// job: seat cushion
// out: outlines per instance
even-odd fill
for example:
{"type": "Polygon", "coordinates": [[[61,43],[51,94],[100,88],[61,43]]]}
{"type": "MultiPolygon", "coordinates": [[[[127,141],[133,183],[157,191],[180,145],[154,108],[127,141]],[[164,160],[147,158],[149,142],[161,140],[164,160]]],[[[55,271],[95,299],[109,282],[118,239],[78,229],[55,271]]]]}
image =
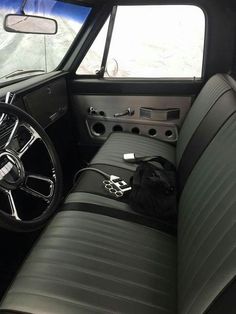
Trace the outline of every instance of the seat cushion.
{"type": "MultiPolygon", "coordinates": [[[[107,215],[112,217],[126,220],[143,224],[152,227],[157,228],[162,231],[176,235],[176,230],[177,226],[175,221],[167,221],[163,219],[152,217],[139,213],[131,208],[129,198],[129,192],[125,193],[123,197],[117,198],[106,189],[103,183],[105,179],[103,175],[95,171],[87,170],[82,172],[79,177],[71,192],[67,197],[64,205],[62,209],[65,210],[78,210],[87,211],[107,215]]],[[[133,174],[132,171],[118,167],[102,164],[97,164],[91,167],[108,174],[118,176],[128,184],[130,184],[130,180],[133,174]]]]}
{"type": "MultiPolygon", "coordinates": [[[[130,182],[130,180],[133,175],[133,172],[129,170],[118,167],[102,164],[91,165],[90,169],[91,168],[95,168],[94,171],[90,170],[82,171],[79,176],[73,188],[72,192],[79,192],[92,193],[98,195],[104,196],[108,198],[114,199],[114,195],[111,194],[105,187],[103,181],[108,178],[95,170],[99,170],[108,175],[114,175],[119,177],[123,179],[128,185],[130,182]]],[[[125,202],[129,201],[127,195],[123,195],[125,196],[118,200],[125,202]]]]}
{"type": "Polygon", "coordinates": [[[41,314],[80,313],[161,313],[176,313],[176,242],[175,238],[153,229],[140,225],[96,214],[76,211],[59,212],[53,220],[24,264],[15,281],[1,304],[1,311],[7,310],[11,312],[18,311],[41,314]]]}
{"type": "Polygon", "coordinates": [[[159,155],[165,158],[174,164],[175,164],[175,147],[167,143],[148,137],[135,134],[115,132],[111,134],[107,140],[96,155],[91,162],[92,165],[97,164],[103,164],[110,165],[134,171],[137,165],[128,163],[123,160],[123,153],[135,153],[137,157],[150,156],[155,156],[159,155]]]}

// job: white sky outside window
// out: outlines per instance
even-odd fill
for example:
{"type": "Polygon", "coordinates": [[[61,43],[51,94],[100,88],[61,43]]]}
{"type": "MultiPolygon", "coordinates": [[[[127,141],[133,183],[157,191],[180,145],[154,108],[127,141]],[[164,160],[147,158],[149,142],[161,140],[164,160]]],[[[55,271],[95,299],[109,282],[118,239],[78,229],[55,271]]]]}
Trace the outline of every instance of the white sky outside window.
{"type": "MultiPolygon", "coordinates": [[[[181,5],[158,5],[154,6],[119,6],[118,8],[109,52],[107,70],[104,75],[106,77],[119,77],[127,78],[131,77],[158,78],[200,78],[202,74],[203,55],[205,30],[205,17],[203,11],[199,8],[195,6],[181,5]]],[[[107,29],[107,24],[102,30],[93,44],[78,70],[76,74],[94,74],[100,67],[104,48],[107,29]]]]}

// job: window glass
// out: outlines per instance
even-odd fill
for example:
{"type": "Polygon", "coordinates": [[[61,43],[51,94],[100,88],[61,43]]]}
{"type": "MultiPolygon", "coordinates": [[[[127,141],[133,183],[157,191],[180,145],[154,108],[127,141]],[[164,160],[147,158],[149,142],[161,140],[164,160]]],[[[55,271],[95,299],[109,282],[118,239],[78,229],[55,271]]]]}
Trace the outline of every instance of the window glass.
{"type": "Polygon", "coordinates": [[[92,75],[96,74],[96,72],[100,70],[103,56],[106,38],[107,34],[109,19],[108,19],[99,33],[89,50],[79,67],[76,73],[77,74],[92,75]]]}
{"type": "Polygon", "coordinates": [[[58,32],[54,35],[29,34],[15,33],[8,32],[4,30],[3,25],[4,19],[7,14],[21,13],[20,9],[23,2],[22,0],[1,0],[0,5],[0,83],[28,75],[32,75],[33,72],[26,73],[29,71],[39,70],[38,74],[54,70],[59,64],[65,55],[72,43],[75,37],[81,28],[90,12],[91,8],[78,5],[66,2],[51,0],[27,0],[24,7],[25,14],[36,15],[53,18],[58,22],[58,32]]]}
{"type": "MultiPolygon", "coordinates": [[[[110,48],[108,58],[108,60],[115,60],[117,67],[116,77],[135,77],[178,78],[201,78],[202,70],[204,42],[205,24],[205,17],[202,10],[196,6],[176,5],[161,5],[159,6],[122,6],[118,7],[110,48]]],[[[105,72],[105,76],[112,76],[106,74],[105,72]]]]}
{"type": "MultiPolygon", "coordinates": [[[[104,76],[126,78],[132,77],[161,78],[200,78],[202,74],[203,54],[204,50],[205,18],[203,11],[199,7],[188,5],[160,5],[150,6],[120,6],[118,7],[104,76]]],[[[108,21],[97,37],[77,71],[77,74],[94,74],[100,69],[105,43],[108,25],[108,21]]]]}

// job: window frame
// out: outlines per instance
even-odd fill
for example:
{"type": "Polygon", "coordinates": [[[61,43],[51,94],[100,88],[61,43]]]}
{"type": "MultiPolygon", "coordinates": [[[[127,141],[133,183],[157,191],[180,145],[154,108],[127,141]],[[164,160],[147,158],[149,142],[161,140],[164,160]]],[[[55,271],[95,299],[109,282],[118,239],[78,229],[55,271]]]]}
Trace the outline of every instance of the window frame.
{"type": "MultiPolygon", "coordinates": [[[[62,70],[70,73],[74,76],[77,69],[80,65],[91,46],[105,23],[111,12],[113,5],[102,5],[93,6],[91,11],[86,21],[80,30],[70,48],[67,52],[62,61],[58,66],[56,70],[58,71],[62,70]]],[[[96,74],[92,75],[83,75],[83,77],[92,77],[97,78],[96,74]]]]}
{"type": "MultiPolygon", "coordinates": [[[[172,3],[166,2],[168,3],[152,4],[149,5],[164,6],[170,5],[181,6],[186,5],[195,7],[199,8],[202,12],[204,16],[205,25],[204,34],[203,52],[202,61],[202,66],[201,77],[197,78],[193,77],[169,77],[171,78],[163,77],[104,77],[105,71],[105,65],[106,65],[113,33],[114,26],[116,18],[117,7],[122,6],[140,6],[145,5],[141,3],[139,4],[115,5],[111,7],[110,15],[110,19],[108,27],[106,39],[104,44],[104,48],[102,60],[101,64],[100,69],[97,74],[75,74],[76,77],[82,79],[96,78],[109,81],[123,82],[124,81],[150,81],[173,82],[180,81],[184,82],[195,81],[199,82],[203,82],[206,72],[206,54],[208,46],[208,20],[206,11],[203,7],[198,4],[194,3],[172,3]]],[[[74,67],[74,73],[78,69],[88,51],[92,45],[93,41],[89,46],[86,52],[78,63],[76,69],[74,67]]],[[[95,40],[104,24],[105,24],[106,20],[105,20],[102,26],[98,30],[95,35],[94,40],[95,40]]]]}

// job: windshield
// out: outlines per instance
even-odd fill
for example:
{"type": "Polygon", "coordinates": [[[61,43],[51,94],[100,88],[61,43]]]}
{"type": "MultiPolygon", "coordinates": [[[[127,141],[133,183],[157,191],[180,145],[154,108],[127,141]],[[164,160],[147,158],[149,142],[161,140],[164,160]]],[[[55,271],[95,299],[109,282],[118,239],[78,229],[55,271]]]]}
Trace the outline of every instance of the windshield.
{"type": "Polygon", "coordinates": [[[0,83],[7,82],[18,78],[40,74],[54,70],[59,64],[65,55],[72,43],[75,37],[84,23],[90,12],[91,8],[60,1],[50,0],[0,0],[0,83]],[[17,33],[13,33],[5,31],[3,25],[6,14],[21,14],[22,7],[25,14],[35,15],[39,16],[52,18],[56,20],[58,28],[56,35],[27,34],[17,33]]]}

